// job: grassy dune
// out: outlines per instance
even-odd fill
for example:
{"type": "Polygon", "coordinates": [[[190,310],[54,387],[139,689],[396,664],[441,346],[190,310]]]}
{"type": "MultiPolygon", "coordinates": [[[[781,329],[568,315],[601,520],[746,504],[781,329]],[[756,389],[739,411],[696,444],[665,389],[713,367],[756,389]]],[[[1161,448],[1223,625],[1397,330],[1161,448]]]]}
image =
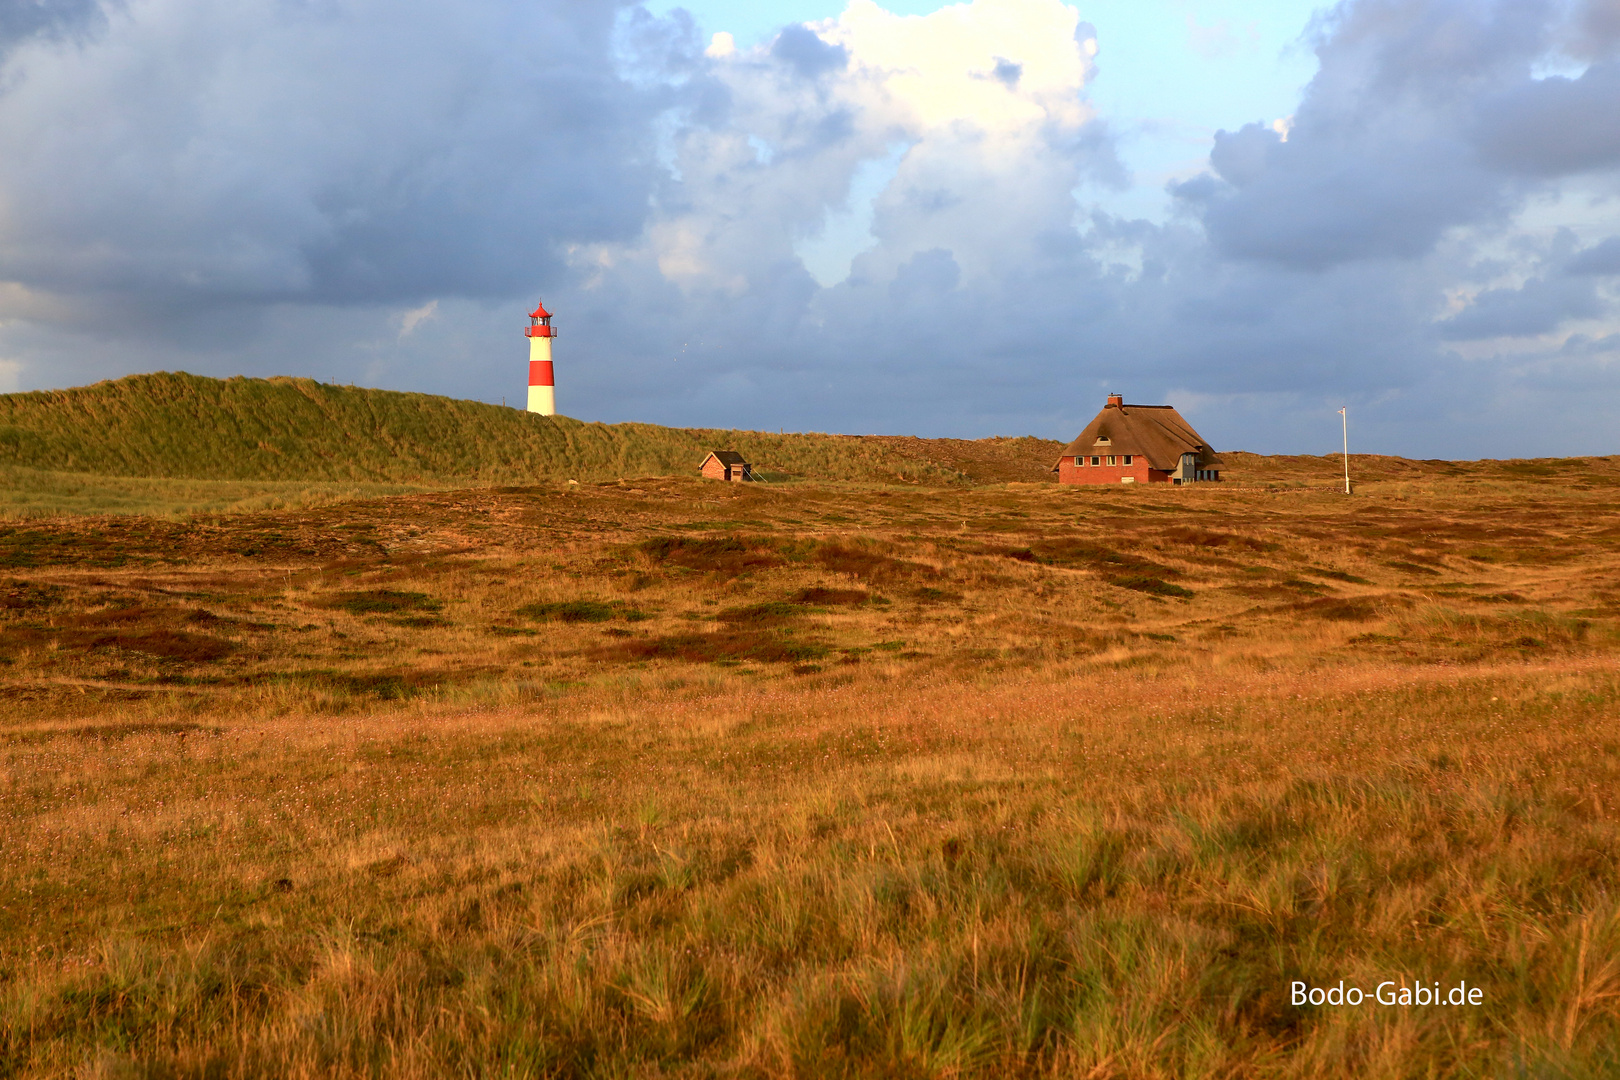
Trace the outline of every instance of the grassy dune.
{"type": "Polygon", "coordinates": [[[68,390],[0,395],[0,464],[52,473],[216,481],[419,485],[514,483],[573,479],[584,482],[624,477],[691,473],[710,448],[737,448],[769,475],[806,476],[826,480],[959,482],[960,472],[899,452],[886,443],[843,436],[664,428],[648,424],[597,424],[444,397],[321,384],[309,379],[210,379],[177,372],[135,376],[68,390]]]}
{"type": "MultiPolygon", "coordinates": [[[[1029,437],[969,440],[668,428],[645,424],[596,424],[442,397],[321,384],[307,379],[216,379],[160,372],[67,390],[0,395],[0,519],[131,513],[168,516],[310,507],[357,497],[491,485],[691,475],[708,449],[736,448],[756,464],[756,475],[770,482],[821,481],[932,486],[1048,482],[1063,441],[1029,437]]],[[[1450,479],[1487,483],[1534,480],[1578,485],[1606,475],[1614,462],[1597,459],[1457,463],[1356,455],[1351,463],[1358,482],[1421,484],[1450,479]]],[[[1338,457],[1267,457],[1228,452],[1225,477],[1283,488],[1333,489],[1342,467],[1338,457]]]]}
{"type": "Polygon", "coordinates": [[[1047,484],[977,486],[724,485],[675,480],[426,493],[248,515],[60,520],[0,529],[0,1074],[31,1076],[918,1076],[1208,1077],[1609,1076],[1620,1070],[1620,512],[1620,463],[1365,463],[1368,480],[1354,499],[1332,494],[1315,459],[1238,459],[1232,485],[1080,491],[1047,484]],[[1294,983],[1478,986],[1475,1007],[1294,1006],[1294,983]]]}

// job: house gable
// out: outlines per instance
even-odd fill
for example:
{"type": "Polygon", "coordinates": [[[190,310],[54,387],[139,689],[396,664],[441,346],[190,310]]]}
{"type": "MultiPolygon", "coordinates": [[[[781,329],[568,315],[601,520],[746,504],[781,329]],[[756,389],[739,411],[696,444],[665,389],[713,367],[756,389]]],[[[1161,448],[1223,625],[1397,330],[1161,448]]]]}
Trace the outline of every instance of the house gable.
{"type": "Polygon", "coordinates": [[[753,481],[752,465],[746,461],[740,453],[727,450],[717,450],[709,453],[699,466],[699,473],[706,478],[734,481],[753,481]]]}

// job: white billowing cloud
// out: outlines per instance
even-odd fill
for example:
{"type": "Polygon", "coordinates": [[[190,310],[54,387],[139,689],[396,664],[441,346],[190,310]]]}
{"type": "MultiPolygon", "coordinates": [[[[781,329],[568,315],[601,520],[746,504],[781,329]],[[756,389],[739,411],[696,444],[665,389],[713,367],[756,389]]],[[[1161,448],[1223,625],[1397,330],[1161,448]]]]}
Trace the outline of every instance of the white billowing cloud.
{"type": "Polygon", "coordinates": [[[1025,136],[1035,127],[1049,122],[1076,129],[1093,115],[1080,97],[1092,67],[1094,38],[1077,39],[1078,11],[1057,0],[980,0],[948,6],[924,16],[895,16],[871,0],[852,0],[842,17],[817,26],[821,38],[846,49],[853,74],[876,84],[903,114],[896,118],[916,132],[967,124],[989,135],[1025,136]]]}
{"type": "MultiPolygon", "coordinates": [[[[843,414],[848,430],[949,430],[961,402],[1000,412],[1009,381],[1023,379],[1095,304],[1074,305],[1064,292],[1099,272],[1075,230],[1076,191],[1092,180],[1115,185],[1124,178],[1108,135],[1086,96],[1097,53],[1095,34],[1063,0],[973,0],[921,16],[896,16],[868,0],[854,0],[837,19],[785,27],[773,40],[748,50],[710,48],[665,128],[665,181],[657,190],[646,229],[634,242],[577,245],[570,253],[581,291],[566,298],[585,321],[572,340],[608,333],[620,355],[645,365],[633,384],[603,379],[587,391],[613,394],[615,416],[636,416],[641,402],[656,402],[689,423],[785,423],[809,426],[822,411],[843,414]],[[987,364],[999,389],[963,394],[987,364]],[[916,424],[884,414],[893,410],[932,418],[916,424]],[[637,313],[616,318],[615,304],[637,313]]],[[[1031,422],[1008,420],[1007,430],[1026,430],[1031,422]]],[[[1065,364],[1060,375],[1067,386],[1076,370],[1065,364]]]]}
{"type": "Polygon", "coordinates": [[[434,317],[438,311],[439,301],[435,299],[419,307],[406,311],[400,318],[399,338],[403,339],[409,336],[424,322],[434,317]]]}
{"type": "MultiPolygon", "coordinates": [[[[666,280],[689,292],[738,295],[770,265],[808,257],[823,286],[844,279],[836,269],[861,251],[860,273],[889,280],[918,252],[945,249],[968,276],[995,273],[1003,255],[1016,256],[1017,243],[1074,214],[1073,190],[1088,168],[1118,175],[1108,147],[1086,141],[1095,114],[1083,96],[1097,46],[1075,9],[1057,0],[974,0],[921,16],[896,16],[869,0],[853,0],[840,18],[788,27],[772,42],[743,52],[718,34],[708,49],[709,72],[731,105],[726,124],[691,116],[675,135],[671,179],[639,248],[666,280]]],[[[633,245],[609,245],[615,263],[635,260],[633,245]]],[[[599,248],[575,254],[600,265],[599,248]]]]}

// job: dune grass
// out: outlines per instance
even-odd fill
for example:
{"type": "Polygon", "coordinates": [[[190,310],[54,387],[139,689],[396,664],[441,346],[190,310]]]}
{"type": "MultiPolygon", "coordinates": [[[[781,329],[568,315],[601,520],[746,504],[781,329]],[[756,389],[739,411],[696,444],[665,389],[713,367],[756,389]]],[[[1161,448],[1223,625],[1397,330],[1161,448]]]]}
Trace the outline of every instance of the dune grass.
{"type": "Polygon", "coordinates": [[[220,379],[160,372],[65,390],[0,395],[0,464],[48,472],[194,480],[442,486],[448,480],[467,483],[529,483],[546,480],[597,481],[619,477],[691,473],[711,448],[742,451],[767,477],[857,481],[909,479],[938,483],[961,482],[960,472],[904,455],[886,444],[843,436],[679,429],[637,423],[605,425],[444,397],[324,384],[302,378],[220,379]]]}
{"type": "Polygon", "coordinates": [[[1458,475],[1370,482],[1355,499],[1292,485],[1285,472],[1202,489],[750,487],[683,480],[437,492],[243,515],[18,522],[0,532],[0,1073],[28,1076],[1575,1076],[1614,1075],[1620,1043],[1620,728],[1620,522],[1611,487],[1458,475]],[[1382,984],[1479,987],[1478,1007],[1295,1006],[1290,987],[1338,985],[1382,984]]]}

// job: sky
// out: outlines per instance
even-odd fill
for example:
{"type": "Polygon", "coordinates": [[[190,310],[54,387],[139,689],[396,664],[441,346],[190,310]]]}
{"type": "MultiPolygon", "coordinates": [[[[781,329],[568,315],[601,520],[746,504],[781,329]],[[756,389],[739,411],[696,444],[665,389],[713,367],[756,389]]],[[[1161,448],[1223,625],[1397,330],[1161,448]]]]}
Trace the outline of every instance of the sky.
{"type": "Polygon", "coordinates": [[[279,374],[517,404],[525,399],[525,314],[540,295],[555,314],[558,408],[580,419],[762,429],[1072,438],[1111,393],[1178,407],[1217,448],[1324,454],[1339,447],[1339,407],[1348,407],[1353,450],[1448,458],[1620,453],[1620,0],[1346,0],[1327,6],[1276,0],[779,1],[243,0],[12,0],[0,4],[0,391],[66,387],[142,371],[183,370],[214,376],[279,374]]]}

